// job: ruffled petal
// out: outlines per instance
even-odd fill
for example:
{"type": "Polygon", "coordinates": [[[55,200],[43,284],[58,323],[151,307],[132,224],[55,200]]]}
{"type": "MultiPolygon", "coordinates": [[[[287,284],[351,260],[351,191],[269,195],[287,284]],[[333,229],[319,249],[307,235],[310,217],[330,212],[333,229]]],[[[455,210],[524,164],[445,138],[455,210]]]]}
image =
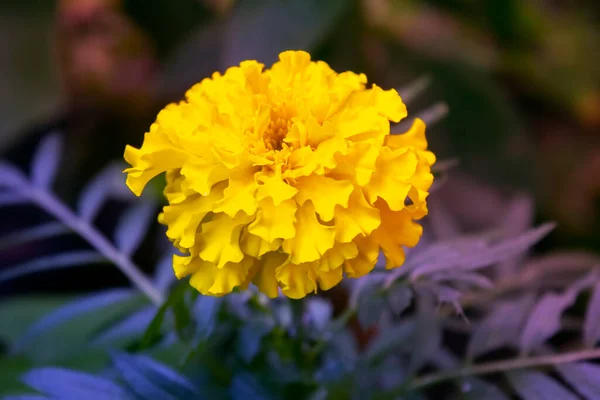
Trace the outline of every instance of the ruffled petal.
{"type": "Polygon", "coordinates": [[[284,240],[282,247],[284,251],[290,255],[290,261],[295,264],[300,264],[318,260],[326,251],[333,247],[335,238],[335,230],[333,227],[324,225],[319,222],[315,213],[314,207],[311,201],[307,201],[303,205],[299,207],[296,213],[296,235],[292,238],[284,240]]]}
{"type": "Polygon", "coordinates": [[[295,201],[291,200],[286,200],[276,206],[271,198],[265,198],[261,203],[255,220],[248,226],[248,231],[257,236],[270,243],[277,239],[288,239],[293,238],[296,232],[295,226],[297,205],[295,201]]]}
{"type": "Polygon", "coordinates": [[[353,184],[349,181],[338,181],[334,179],[323,176],[315,175],[311,175],[298,180],[295,186],[299,191],[295,198],[301,206],[310,200],[319,216],[323,221],[331,221],[334,216],[334,211],[336,206],[347,207],[349,197],[353,190],[353,184]]]}
{"type": "Polygon", "coordinates": [[[317,277],[314,263],[310,262],[308,263],[294,264],[288,263],[276,268],[276,278],[282,289],[282,293],[288,297],[295,299],[304,298],[309,292],[316,292],[317,286],[317,277]]]}
{"type": "Polygon", "coordinates": [[[272,252],[264,255],[259,262],[261,263],[261,267],[258,271],[253,280],[253,282],[259,289],[262,292],[270,298],[274,298],[278,296],[278,289],[279,285],[276,276],[276,270],[287,262],[288,257],[285,253],[272,252]]]}
{"type": "Polygon", "coordinates": [[[234,218],[222,213],[214,216],[212,220],[202,224],[202,229],[199,235],[200,243],[199,257],[205,260],[216,264],[218,268],[222,268],[228,262],[238,263],[245,257],[240,247],[240,238],[243,227],[250,221],[250,217],[238,216],[234,218]]]}

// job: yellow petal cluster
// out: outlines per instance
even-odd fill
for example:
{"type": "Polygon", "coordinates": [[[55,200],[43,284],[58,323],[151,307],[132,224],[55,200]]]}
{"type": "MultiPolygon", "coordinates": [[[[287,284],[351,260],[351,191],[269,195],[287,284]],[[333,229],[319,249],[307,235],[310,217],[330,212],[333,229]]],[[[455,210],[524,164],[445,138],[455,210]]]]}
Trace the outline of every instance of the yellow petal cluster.
{"type": "Polygon", "coordinates": [[[158,220],[168,226],[167,235],[182,254],[174,256],[174,270],[178,279],[190,275],[190,284],[203,294],[220,296],[253,283],[269,297],[277,296],[280,291],[290,298],[301,298],[319,288],[326,290],[338,284],[344,277],[361,277],[373,269],[381,250],[386,257],[388,269],[400,266],[404,260],[403,246],[415,246],[423,230],[415,221],[427,214],[426,198],[433,179],[430,168],[436,158],[427,148],[424,123],[417,119],[407,133],[390,136],[390,122],[398,122],[408,114],[398,92],[373,85],[367,89],[365,75],[350,72],[336,73],[324,62],[313,62],[307,52],[289,51],[280,54],[279,59],[269,70],[256,61],[246,61],[222,74],[216,73],[192,87],[180,103],[167,105],[147,132],[140,150],[127,145],[124,158],[132,166],[126,170],[128,187],[139,196],[149,180],[166,171],[165,195],[168,202],[158,220]]]}

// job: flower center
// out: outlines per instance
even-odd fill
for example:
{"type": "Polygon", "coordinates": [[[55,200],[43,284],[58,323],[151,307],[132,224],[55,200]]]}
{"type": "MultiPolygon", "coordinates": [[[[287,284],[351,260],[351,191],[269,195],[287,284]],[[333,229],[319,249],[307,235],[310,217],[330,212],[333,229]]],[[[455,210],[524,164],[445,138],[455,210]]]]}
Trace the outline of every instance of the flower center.
{"type": "Polygon", "coordinates": [[[271,118],[268,126],[263,135],[263,140],[266,148],[270,150],[281,150],[283,145],[283,141],[287,135],[290,129],[292,123],[286,110],[280,107],[274,107],[271,111],[271,118]]]}

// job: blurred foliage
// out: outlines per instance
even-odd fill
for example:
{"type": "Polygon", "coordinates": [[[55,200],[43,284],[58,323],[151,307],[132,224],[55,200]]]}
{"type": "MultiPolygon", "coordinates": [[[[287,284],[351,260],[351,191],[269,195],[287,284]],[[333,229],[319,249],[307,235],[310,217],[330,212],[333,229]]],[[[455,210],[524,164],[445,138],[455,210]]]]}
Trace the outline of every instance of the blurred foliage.
{"type": "MultiPolygon", "coordinates": [[[[169,301],[160,311],[132,291],[121,289],[74,295],[23,296],[0,302],[0,337],[6,350],[0,358],[0,391],[13,393],[35,391],[54,397],[88,398],[90,383],[129,398],[176,398],[200,391],[208,397],[257,398],[350,398],[368,393],[385,398],[438,398],[449,393],[460,399],[503,398],[516,393],[527,400],[532,392],[552,390],[552,398],[598,398],[598,366],[591,362],[555,363],[553,356],[597,344],[600,293],[595,272],[597,257],[589,253],[564,251],[530,259],[524,251],[547,231],[529,230],[534,220],[556,220],[559,226],[537,250],[558,247],[600,249],[600,136],[600,92],[599,31],[600,8],[595,1],[505,0],[263,0],[65,0],[46,2],[25,1],[0,3],[0,150],[3,156],[27,171],[40,138],[59,130],[65,141],[63,157],[50,147],[46,153],[55,169],[33,168],[32,182],[17,170],[2,167],[0,179],[30,188],[32,184],[62,204],[47,188],[59,168],[55,189],[68,205],[78,204],[66,230],[62,220],[50,222],[19,199],[0,192],[2,232],[0,283],[46,270],[40,281],[82,291],[123,281],[103,268],[91,269],[89,263],[107,261],[72,233],[84,225],[103,238],[121,221],[110,249],[147,270],[157,269],[151,281],[169,301]],[[428,137],[439,158],[459,158],[460,168],[437,179],[444,183],[431,197],[431,215],[424,230],[431,235],[399,272],[378,271],[365,279],[301,304],[280,299],[268,301],[255,292],[240,293],[218,300],[194,296],[185,285],[172,287],[170,265],[163,260],[164,240],[155,239],[156,226],[150,222],[129,241],[127,232],[135,232],[121,211],[128,199],[113,168],[90,179],[111,160],[120,159],[125,143],[138,144],[159,109],[170,101],[177,101],[192,84],[247,57],[269,64],[282,49],[304,49],[338,69],[365,72],[373,83],[400,88],[420,77],[432,84],[423,95],[406,97],[411,117],[428,111],[431,103],[444,101],[451,109],[447,119],[428,129],[428,137]],[[480,380],[476,367],[495,367],[498,357],[512,362],[518,353],[556,365],[555,370],[532,368],[506,374],[502,368],[480,380]],[[55,268],[85,266],[85,272],[60,274],[55,268]]],[[[144,216],[152,205],[146,202],[128,212],[144,216]]],[[[579,351],[589,360],[596,349],[579,351]]]]}
{"type": "Polygon", "coordinates": [[[53,2],[6,2],[0,5],[3,32],[0,108],[4,119],[1,150],[25,162],[33,135],[46,129],[26,129],[36,122],[65,129],[72,155],[65,168],[72,172],[59,183],[59,192],[72,197],[89,177],[121,152],[125,143],[138,143],[157,112],[168,101],[177,101],[192,84],[245,58],[255,58],[269,65],[283,48],[307,49],[337,69],[364,70],[372,81],[396,87],[426,74],[434,82],[427,98],[414,104],[413,112],[434,101],[445,101],[452,111],[446,123],[428,134],[436,153],[460,158],[462,171],[510,190],[517,188],[532,191],[538,198],[540,216],[561,222],[555,238],[564,244],[584,243],[586,247],[600,248],[597,157],[600,108],[600,62],[595,59],[600,41],[598,4],[590,1],[562,2],[543,0],[493,0],[480,2],[449,0],[337,0],[328,2],[291,0],[179,0],[176,5],[167,0],[64,0],[53,2]]]}
{"type": "Polygon", "coordinates": [[[459,192],[488,207],[478,213],[450,214],[452,207],[462,208],[464,201],[451,190],[471,183],[438,165],[438,182],[449,179],[431,193],[430,214],[424,221],[424,235],[416,247],[408,250],[403,268],[388,270],[380,262],[370,274],[359,279],[346,279],[335,290],[297,300],[282,297],[269,299],[254,286],[222,297],[201,296],[185,279],[176,283],[169,251],[154,265],[151,277],[141,274],[131,257],[148,238],[154,209],[152,201],[143,198],[121,215],[109,237],[98,231],[94,221],[111,199],[124,197],[121,171],[110,166],[86,186],[73,212],[52,191],[62,153],[60,136],[51,133],[40,143],[31,161],[28,174],[8,163],[0,163],[0,209],[21,204],[46,210],[66,231],[30,228],[14,236],[0,237],[17,246],[67,233],[80,236],[93,249],[62,252],[24,262],[0,272],[0,284],[40,272],[84,266],[97,259],[111,261],[139,289],[113,288],[71,296],[18,296],[0,303],[0,321],[12,321],[0,327],[2,377],[0,387],[5,399],[83,398],[93,400],[222,398],[227,399],[427,399],[442,398],[507,399],[515,392],[524,400],[547,398],[570,400],[578,393],[590,400],[600,391],[600,367],[592,361],[600,357],[596,344],[600,339],[600,258],[586,252],[558,252],[533,257],[528,250],[555,228],[553,223],[532,227],[534,205],[529,195],[507,196],[485,187],[459,192]]]}

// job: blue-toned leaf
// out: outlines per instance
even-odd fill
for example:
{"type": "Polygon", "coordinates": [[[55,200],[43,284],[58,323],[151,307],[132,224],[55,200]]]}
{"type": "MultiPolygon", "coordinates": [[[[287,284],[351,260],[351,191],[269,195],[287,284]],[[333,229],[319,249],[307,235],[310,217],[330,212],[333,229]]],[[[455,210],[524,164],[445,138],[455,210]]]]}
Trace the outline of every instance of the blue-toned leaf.
{"type": "Polygon", "coordinates": [[[157,306],[147,306],[141,310],[137,311],[118,323],[105,330],[94,339],[92,343],[95,345],[104,347],[113,346],[114,348],[115,343],[128,342],[137,338],[141,338],[150,324],[157,312],[157,306]]]}
{"type": "Polygon", "coordinates": [[[48,190],[52,185],[55,178],[62,154],[63,141],[61,136],[57,133],[51,133],[42,139],[36,150],[31,163],[31,180],[34,185],[48,190]]]}
{"type": "Polygon", "coordinates": [[[120,199],[133,197],[132,193],[126,188],[124,176],[122,172],[123,168],[120,164],[114,164],[107,167],[90,180],[88,184],[83,189],[79,197],[76,209],[81,218],[87,221],[92,221],[97,215],[106,200],[110,197],[115,197],[120,199]]]}
{"type": "Polygon", "coordinates": [[[516,300],[500,302],[496,304],[490,313],[474,327],[467,349],[467,358],[472,359],[493,350],[496,350],[505,346],[518,346],[519,338],[523,327],[535,303],[535,298],[532,294],[516,300]]]}
{"type": "Polygon", "coordinates": [[[563,386],[551,378],[540,372],[534,371],[524,371],[507,372],[508,380],[519,395],[524,400],[579,400],[576,396],[571,393],[563,386]]]}
{"type": "Polygon", "coordinates": [[[342,360],[334,354],[328,352],[320,359],[322,360],[320,364],[318,369],[315,371],[314,378],[317,382],[323,384],[332,383],[340,380],[344,375],[347,371],[346,367],[342,360]]]}
{"type": "Polygon", "coordinates": [[[260,350],[262,339],[276,326],[273,320],[264,316],[256,317],[243,324],[239,331],[238,339],[236,343],[237,347],[236,349],[238,354],[246,363],[250,363],[259,352],[260,350]]]}
{"type": "Polygon", "coordinates": [[[37,395],[15,395],[13,396],[6,396],[1,399],[3,400],[53,400],[48,397],[37,395]]]}
{"type": "Polygon", "coordinates": [[[415,328],[410,346],[410,361],[408,367],[408,374],[414,374],[433,357],[438,353],[441,346],[442,338],[442,333],[441,328],[435,314],[434,305],[425,299],[421,298],[417,304],[417,315],[415,328]]]}
{"type": "Polygon", "coordinates": [[[285,329],[286,329],[292,324],[293,320],[293,313],[289,302],[285,301],[274,305],[273,310],[274,317],[278,324],[285,329]]]}
{"type": "Polygon", "coordinates": [[[199,389],[185,377],[168,367],[162,364],[157,362],[146,356],[136,356],[123,353],[114,353],[112,357],[114,367],[130,388],[143,398],[149,400],[162,400],[199,398],[199,389]]]}
{"type": "Polygon", "coordinates": [[[167,291],[170,286],[177,280],[173,269],[173,253],[169,252],[164,256],[158,262],[155,270],[153,279],[155,287],[159,290],[163,291],[167,291]]]}
{"type": "Polygon", "coordinates": [[[32,370],[25,374],[22,378],[23,382],[32,388],[40,392],[62,400],[122,400],[133,399],[133,397],[124,389],[110,380],[95,376],[90,374],[59,368],[46,367],[32,370]]]}
{"type": "Polygon", "coordinates": [[[32,228],[27,228],[10,234],[0,238],[0,250],[20,245],[24,243],[55,237],[70,232],[68,228],[60,223],[56,222],[52,222],[36,226],[32,228]]]}
{"type": "Polygon", "coordinates": [[[130,255],[134,253],[142,242],[155,215],[155,207],[154,203],[147,201],[141,201],[140,203],[126,211],[117,226],[115,232],[115,242],[119,250],[125,254],[130,255]]]}
{"type": "Polygon", "coordinates": [[[413,292],[411,288],[407,286],[403,285],[398,285],[398,287],[393,287],[389,289],[387,297],[389,305],[391,309],[396,315],[400,315],[411,305],[413,297],[413,292]]]}
{"type": "Polygon", "coordinates": [[[480,379],[474,378],[468,378],[461,385],[461,390],[463,394],[462,399],[465,400],[510,400],[509,396],[505,394],[495,386],[480,379]]]}
{"type": "Polygon", "coordinates": [[[38,272],[59,269],[89,265],[90,264],[104,263],[108,261],[97,252],[89,250],[84,250],[80,251],[75,251],[47,256],[41,257],[9,268],[5,271],[0,272],[0,283],[38,272]]]}
{"type": "Polygon", "coordinates": [[[194,304],[193,313],[196,321],[197,337],[205,337],[211,334],[215,326],[217,313],[219,312],[220,308],[223,303],[223,299],[221,298],[210,296],[205,296],[199,295],[194,304]]]}
{"type": "Polygon", "coordinates": [[[327,33],[330,27],[335,24],[349,2],[342,0],[330,0],[326,1],[316,0],[246,0],[238,3],[227,25],[225,35],[223,62],[224,67],[235,65],[244,60],[257,60],[268,65],[276,61],[279,53],[285,50],[311,50],[327,33]]]}
{"type": "Polygon", "coordinates": [[[383,294],[382,287],[382,282],[385,277],[383,274],[377,275],[373,274],[365,276],[361,279],[354,289],[352,296],[351,302],[357,309],[357,316],[359,321],[363,327],[369,327],[378,322],[381,316],[383,311],[387,309],[387,302],[383,294]]]}
{"type": "Polygon", "coordinates": [[[21,186],[28,180],[24,173],[11,164],[1,161],[0,162],[0,187],[16,187],[21,186]]]}
{"type": "Polygon", "coordinates": [[[230,392],[229,391],[232,400],[267,400],[272,399],[267,390],[259,383],[255,377],[246,372],[242,372],[235,375],[231,381],[230,392]]]}
{"type": "Polygon", "coordinates": [[[54,311],[47,314],[36,322],[16,341],[12,350],[13,353],[18,353],[24,350],[38,337],[48,331],[72,319],[85,314],[96,312],[97,310],[119,304],[136,296],[135,292],[129,289],[113,289],[81,298],[66,305],[62,306],[54,311]]]}
{"type": "Polygon", "coordinates": [[[600,366],[595,364],[584,362],[580,362],[578,363],[573,363],[558,365],[557,364],[556,369],[561,376],[581,395],[587,400],[595,400],[600,399],[600,366]]]}
{"type": "Polygon", "coordinates": [[[381,332],[370,344],[364,354],[364,358],[367,362],[372,363],[390,354],[393,350],[398,348],[405,344],[407,340],[413,338],[416,325],[414,320],[405,320],[399,322],[395,325],[381,332]]]}
{"type": "Polygon", "coordinates": [[[489,266],[518,255],[526,251],[550,232],[556,226],[552,222],[526,232],[516,237],[504,240],[498,243],[492,244],[483,248],[466,250],[459,248],[455,249],[453,253],[448,254],[444,257],[431,258],[426,262],[415,267],[411,274],[411,279],[415,280],[423,276],[446,270],[454,270],[469,271],[489,266]]]}
{"type": "Polygon", "coordinates": [[[315,297],[314,297],[307,300],[305,304],[306,309],[304,317],[309,326],[319,332],[323,332],[326,328],[331,320],[333,311],[332,306],[327,300],[315,297]]]}
{"type": "Polygon", "coordinates": [[[591,348],[594,347],[600,338],[600,283],[597,283],[594,287],[591,298],[588,304],[585,316],[585,321],[583,331],[584,342],[586,346],[591,348]]]}

